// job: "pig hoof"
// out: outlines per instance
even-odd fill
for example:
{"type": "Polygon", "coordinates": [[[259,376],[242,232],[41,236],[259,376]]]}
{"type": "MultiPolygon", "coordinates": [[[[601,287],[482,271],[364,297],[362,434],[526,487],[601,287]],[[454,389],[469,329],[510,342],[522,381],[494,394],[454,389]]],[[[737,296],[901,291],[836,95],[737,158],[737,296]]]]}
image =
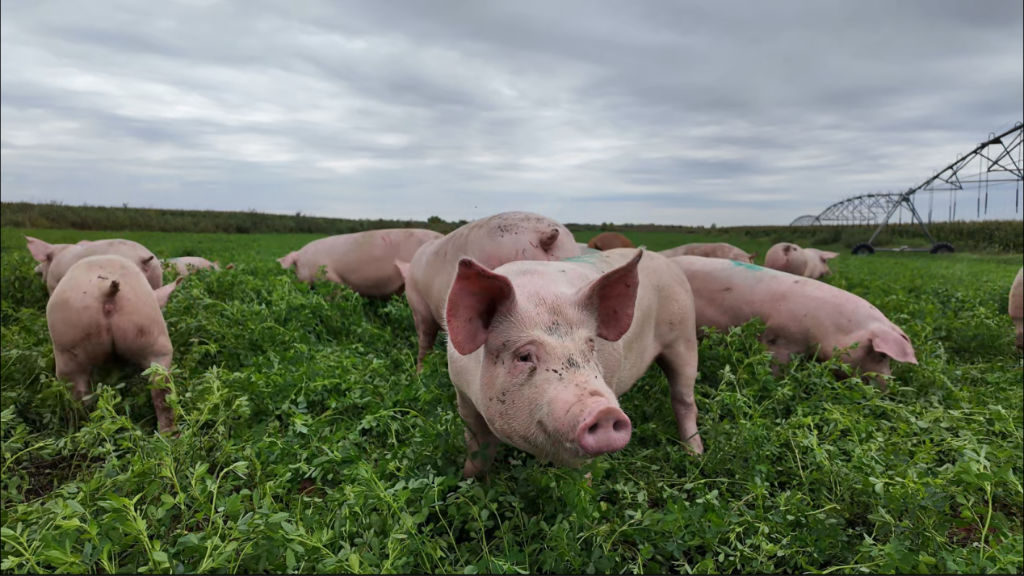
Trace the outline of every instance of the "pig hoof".
{"type": "Polygon", "coordinates": [[[695,436],[687,440],[685,446],[687,450],[691,455],[699,457],[703,456],[704,450],[702,440],[699,435],[695,435],[695,436]]]}
{"type": "Polygon", "coordinates": [[[478,465],[471,460],[467,460],[464,467],[463,474],[466,479],[475,478],[481,478],[486,476],[487,470],[483,467],[478,465]]]}

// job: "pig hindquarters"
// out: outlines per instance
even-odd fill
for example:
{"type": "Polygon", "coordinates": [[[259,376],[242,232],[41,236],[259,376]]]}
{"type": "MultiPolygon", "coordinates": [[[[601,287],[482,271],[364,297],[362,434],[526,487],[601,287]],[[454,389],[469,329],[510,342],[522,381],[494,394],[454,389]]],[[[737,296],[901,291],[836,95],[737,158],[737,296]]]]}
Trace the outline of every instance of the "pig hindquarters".
{"type": "MultiPolygon", "coordinates": [[[[759,317],[766,325],[762,340],[780,364],[788,363],[792,355],[812,352],[820,345],[817,357],[822,360],[832,359],[835,349],[843,350],[859,342],[858,348],[843,355],[842,360],[863,373],[891,375],[890,359],[916,364],[917,360],[909,338],[876,308],[858,296],[826,284],[748,264],[687,256],[672,259],[686,275],[694,299],[698,328],[711,327],[723,332],[759,317]]],[[[879,385],[885,390],[884,379],[878,378],[879,385]]]]}
{"type": "MultiPolygon", "coordinates": [[[[83,259],[72,266],[54,291],[47,306],[47,320],[54,351],[57,378],[73,383],[73,395],[79,402],[89,393],[91,369],[108,361],[114,355],[147,368],[155,362],[170,371],[173,350],[161,310],[180,281],[154,290],[134,263],[118,256],[96,256],[83,259]]],[[[161,432],[173,429],[174,414],[164,399],[169,391],[159,386],[162,382],[156,377],[151,395],[161,432]]]]}
{"type": "Polygon", "coordinates": [[[631,424],[617,401],[642,377],[652,362],[657,362],[668,378],[680,436],[696,453],[703,453],[693,389],[697,372],[697,346],[692,299],[684,273],[666,258],[634,249],[618,249],[559,262],[514,262],[490,271],[470,258],[461,260],[447,300],[448,353],[450,377],[457,390],[459,412],[466,425],[468,456],[464,470],[466,476],[484,475],[493,461],[499,440],[562,466],[577,466],[587,459],[623,449],[631,438],[631,424]]]}

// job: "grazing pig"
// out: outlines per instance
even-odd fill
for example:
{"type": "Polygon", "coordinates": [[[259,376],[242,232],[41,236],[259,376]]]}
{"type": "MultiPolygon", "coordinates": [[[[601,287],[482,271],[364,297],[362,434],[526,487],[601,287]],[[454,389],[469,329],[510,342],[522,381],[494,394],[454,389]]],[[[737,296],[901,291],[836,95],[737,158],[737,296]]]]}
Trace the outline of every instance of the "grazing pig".
{"type": "MultiPolygon", "coordinates": [[[[181,277],[188,276],[192,271],[201,270],[212,269],[216,271],[220,271],[219,262],[211,262],[206,259],[198,257],[180,257],[167,260],[166,263],[174,267],[178,272],[181,277]]],[[[234,268],[234,264],[229,264],[225,269],[230,270],[234,268]]]]}
{"type": "Polygon", "coordinates": [[[804,249],[794,244],[788,243],[781,243],[771,247],[766,256],[765,267],[795,275],[815,279],[819,279],[831,273],[827,261],[840,256],[834,252],[824,252],[814,249],[804,249]]]}
{"type": "Polygon", "coordinates": [[[633,243],[627,237],[620,233],[616,232],[603,232],[591,239],[588,243],[588,247],[600,251],[622,248],[634,248],[633,243]]]}
{"type": "Polygon", "coordinates": [[[113,255],[120,256],[136,264],[143,273],[152,288],[157,289],[163,285],[162,267],[160,261],[147,249],[136,242],[119,239],[95,241],[83,241],[75,245],[51,245],[35,238],[25,237],[32,255],[40,264],[40,271],[51,295],[72,266],[81,260],[92,256],[113,255]]]}
{"type": "MultiPolygon", "coordinates": [[[[161,310],[180,281],[154,290],[136,264],[122,257],[106,255],[81,259],[69,269],[48,302],[46,315],[56,363],[56,374],[59,379],[73,383],[73,395],[79,402],[89,393],[91,369],[108,361],[114,355],[148,369],[153,362],[170,370],[173,351],[161,310]]],[[[154,387],[151,394],[161,433],[173,429],[174,415],[165,400],[168,390],[154,387]]]]}
{"type": "MultiPolygon", "coordinates": [[[[862,298],[830,285],[748,264],[688,256],[671,259],[685,272],[694,299],[698,328],[711,327],[723,332],[759,317],[767,327],[761,338],[780,364],[788,363],[791,355],[817,351],[817,358],[827,360],[833,357],[833,351],[859,343],[858,348],[841,357],[844,362],[863,373],[891,375],[890,360],[915,364],[917,360],[909,338],[877,309],[862,298]]],[[[884,391],[886,382],[879,377],[878,382],[884,391]]]]}
{"type": "Polygon", "coordinates": [[[660,254],[666,257],[671,258],[679,256],[696,256],[708,258],[714,258],[753,263],[757,253],[749,254],[741,249],[726,243],[694,243],[684,245],[671,249],[661,251],[660,254]]]}
{"type": "Polygon", "coordinates": [[[1009,314],[1015,323],[1016,333],[1016,344],[1017,348],[1024,348],[1024,268],[1018,274],[1011,290],[1009,301],[1009,314]]]}
{"type": "Polygon", "coordinates": [[[468,455],[463,474],[468,477],[487,473],[500,440],[559,466],[577,466],[587,459],[623,449],[631,438],[631,422],[617,402],[656,361],[669,379],[672,404],[681,438],[698,454],[703,453],[693,392],[697,371],[697,347],[693,303],[684,273],[668,259],[639,249],[620,249],[558,262],[513,262],[491,271],[468,257],[461,260],[447,302],[449,374],[457,390],[459,412],[465,423],[468,455]]]}
{"type": "Polygon", "coordinates": [[[312,242],[301,249],[278,260],[285,270],[295,265],[297,277],[304,282],[313,283],[322,267],[326,267],[326,280],[344,285],[364,297],[385,299],[403,292],[405,282],[401,273],[394,265],[395,260],[409,261],[424,244],[443,238],[441,233],[423,229],[393,229],[370,231],[329,237],[312,242]]]}
{"type": "Polygon", "coordinates": [[[468,256],[490,270],[513,261],[553,261],[579,256],[579,250],[571,232],[555,221],[540,215],[523,212],[509,212],[468,223],[444,237],[424,245],[410,261],[398,259],[394,262],[406,280],[406,294],[413,313],[419,344],[417,362],[418,370],[422,370],[424,359],[435,343],[438,332],[445,328],[445,310],[448,293],[454,279],[460,259],[468,256]]]}

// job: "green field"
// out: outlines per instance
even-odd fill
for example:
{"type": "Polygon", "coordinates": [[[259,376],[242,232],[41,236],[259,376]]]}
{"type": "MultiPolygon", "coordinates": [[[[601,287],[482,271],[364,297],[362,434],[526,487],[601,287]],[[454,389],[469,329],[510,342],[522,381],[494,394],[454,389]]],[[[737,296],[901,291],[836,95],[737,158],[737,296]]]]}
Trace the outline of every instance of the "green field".
{"type": "MultiPolygon", "coordinates": [[[[56,381],[45,316],[46,294],[18,230],[4,228],[0,237],[2,453],[0,536],[3,573],[246,573],[279,572],[380,573],[1020,573],[1024,568],[1024,400],[1021,365],[1006,310],[1009,287],[1022,264],[1021,256],[881,254],[862,259],[845,255],[832,263],[831,283],[866,297],[905,330],[914,342],[921,366],[898,366],[888,395],[857,381],[836,381],[828,367],[800,361],[775,380],[753,326],[703,341],[697,397],[706,456],[694,459],[681,448],[664,378],[656,367],[621,401],[635,428],[628,448],[575,470],[556,469],[508,446],[500,448],[490,484],[463,480],[464,434],[440,345],[418,375],[415,369],[416,336],[405,299],[369,302],[340,287],[320,283],[311,291],[274,261],[317,236],[33,231],[32,235],[51,242],[119,236],[141,241],[162,258],[194,254],[236,264],[236,270],[191,276],[174,294],[164,315],[175,347],[174,382],[180,439],[159,437],[144,377],[130,367],[108,367],[94,374],[95,408],[88,413],[74,406],[67,385],[56,381]]],[[[763,255],[772,240],[707,232],[706,236],[661,232],[626,232],[636,243],[657,250],[700,239],[726,240],[763,255]]]]}

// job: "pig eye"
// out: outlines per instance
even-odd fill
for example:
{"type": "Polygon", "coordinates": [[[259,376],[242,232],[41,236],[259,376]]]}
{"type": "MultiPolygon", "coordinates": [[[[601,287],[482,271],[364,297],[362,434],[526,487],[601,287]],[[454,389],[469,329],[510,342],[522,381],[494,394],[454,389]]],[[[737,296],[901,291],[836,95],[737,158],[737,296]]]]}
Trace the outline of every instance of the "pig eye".
{"type": "Polygon", "coordinates": [[[528,352],[524,352],[519,355],[517,359],[519,363],[533,363],[533,358],[532,354],[528,352]]]}

